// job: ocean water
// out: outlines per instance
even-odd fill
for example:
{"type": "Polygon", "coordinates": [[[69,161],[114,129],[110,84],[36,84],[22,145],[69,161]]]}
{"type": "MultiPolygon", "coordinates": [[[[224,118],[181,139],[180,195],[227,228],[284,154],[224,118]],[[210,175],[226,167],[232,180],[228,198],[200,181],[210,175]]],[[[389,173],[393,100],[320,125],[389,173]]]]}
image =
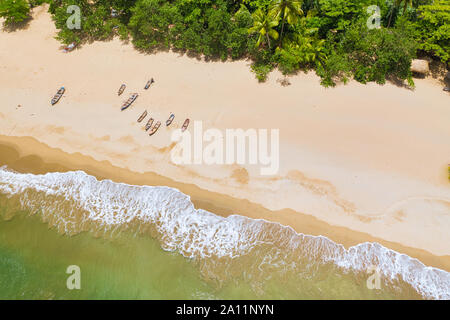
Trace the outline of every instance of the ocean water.
{"type": "Polygon", "coordinates": [[[173,188],[128,185],[105,180],[100,181],[82,171],[39,175],[16,173],[3,166],[0,170],[0,298],[25,299],[231,299],[450,299],[450,273],[426,266],[417,260],[386,248],[377,243],[364,243],[347,249],[325,237],[298,234],[291,228],[267,221],[251,219],[237,214],[225,218],[194,207],[188,196],[173,188]],[[69,265],[78,265],[81,271],[81,290],[69,290],[66,286],[67,275],[66,270],[69,265]],[[377,289],[369,285],[378,282],[377,289]]]}

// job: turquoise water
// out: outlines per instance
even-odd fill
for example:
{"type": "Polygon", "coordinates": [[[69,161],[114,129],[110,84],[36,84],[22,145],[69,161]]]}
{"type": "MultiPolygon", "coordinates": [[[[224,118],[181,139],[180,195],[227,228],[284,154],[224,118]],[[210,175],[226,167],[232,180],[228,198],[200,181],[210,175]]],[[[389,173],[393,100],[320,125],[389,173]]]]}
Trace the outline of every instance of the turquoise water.
{"type": "Polygon", "coordinates": [[[15,299],[171,299],[194,298],[198,290],[210,294],[214,291],[208,284],[201,280],[193,263],[179,255],[163,251],[155,240],[146,237],[125,235],[111,239],[95,238],[92,234],[84,233],[70,237],[58,234],[54,229],[49,229],[47,225],[41,222],[38,216],[28,216],[23,212],[8,221],[0,221],[0,298],[15,299]],[[69,276],[66,272],[69,265],[79,265],[81,272],[81,290],[69,290],[65,284],[69,276]]]}
{"type": "Polygon", "coordinates": [[[241,276],[221,285],[213,280],[204,280],[199,271],[199,264],[178,254],[163,251],[155,240],[142,236],[131,236],[123,234],[119,237],[106,239],[93,237],[91,233],[84,233],[70,237],[61,235],[40,221],[38,216],[27,216],[23,213],[15,216],[12,220],[0,222],[0,295],[1,299],[209,299],[236,299],[271,298],[275,299],[296,298],[343,298],[347,297],[360,298],[395,298],[395,295],[385,295],[360,288],[357,282],[343,275],[329,274],[320,278],[305,280],[289,286],[281,285],[275,281],[267,281],[263,288],[256,289],[241,276]],[[65,283],[70,274],[66,274],[66,268],[71,265],[79,265],[81,272],[81,290],[68,290],[65,283]],[[329,290],[328,294],[322,294],[321,290],[329,290]]]}
{"type": "Polygon", "coordinates": [[[174,189],[163,187],[139,187],[98,180],[82,172],[58,173],[43,175],[24,175],[1,169],[0,175],[0,298],[5,299],[417,299],[449,298],[449,273],[433,268],[427,268],[417,260],[401,255],[376,244],[362,244],[348,250],[326,238],[297,234],[290,228],[260,220],[253,220],[238,215],[224,218],[205,211],[195,209],[187,196],[174,189]],[[81,271],[81,290],[69,290],[65,284],[70,275],[65,272],[69,265],[78,265],[81,271]],[[371,276],[370,265],[379,268],[380,289],[368,289],[367,280],[371,276]]]}

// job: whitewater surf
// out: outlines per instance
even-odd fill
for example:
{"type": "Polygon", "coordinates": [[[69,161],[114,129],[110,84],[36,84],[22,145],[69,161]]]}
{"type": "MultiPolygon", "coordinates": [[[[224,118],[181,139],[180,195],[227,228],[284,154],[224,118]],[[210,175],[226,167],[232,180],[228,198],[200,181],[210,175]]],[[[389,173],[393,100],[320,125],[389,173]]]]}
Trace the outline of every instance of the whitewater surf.
{"type": "Polygon", "coordinates": [[[72,235],[85,231],[112,236],[129,231],[147,235],[157,240],[163,250],[177,253],[195,261],[204,278],[220,283],[225,283],[236,278],[252,279],[252,290],[262,293],[273,279],[279,278],[285,281],[301,281],[331,276],[355,278],[364,286],[368,270],[375,266],[380,274],[382,285],[396,291],[413,290],[426,299],[450,299],[450,273],[436,268],[426,266],[418,260],[386,248],[377,243],[363,243],[347,249],[323,236],[313,236],[296,233],[292,228],[263,220],[255,220],[237,214],[226,217],[219,216],[207,211],[195,208],[189,197],[176,189],[167,187],[137,186],[97,179],[81,171],[38,175],[18,173],[3,167],[0,171],[0,193],[22,209],[38,215],[61,234],[72,235]]]}

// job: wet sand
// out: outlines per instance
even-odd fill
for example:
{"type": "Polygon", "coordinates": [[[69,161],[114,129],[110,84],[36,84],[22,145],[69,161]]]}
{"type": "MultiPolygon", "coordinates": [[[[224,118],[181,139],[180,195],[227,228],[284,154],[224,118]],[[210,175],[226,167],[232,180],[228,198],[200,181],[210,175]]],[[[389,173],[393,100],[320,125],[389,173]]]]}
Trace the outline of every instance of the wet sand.
{"type": "Polygon", "coordinates": [[[12,137],[0,136],[0,165],[6,165],[11,169],[24,173],[43,174],[49,172],[63,172],[81,170],[100,179],[109,179],[118,182],[136,185],[165,186],[173,187],[190,196],[192,201],[196,207],[224,216],[235,214],[243,215],[256,219],[262,219],[291,226],[296,232],[315,236],[323,235],[338,243],[343,244],[346,248],[364,242],[377,242],[386,247],[418,259],[427,265],[450,271],[450,256],[437,256],[426,251],[404,246],[398,243],[388,241],[343,227],[333,226],[312,216],[288,209],[273,211],[269,210],[258,204],[245,200],[239,199],[202,189],[192,184],[186,184],[177,182],[152,172],[138,173],[111,165],[108,161],[97,162],[91,157],[78,154],[68,154],[58,149],[49,147],[30,137],[12,137]]]}
{"type": "Polygon", "coordinates": [[[81,169],[92,175],[132,184],[163,185],[174,187],[191,196],[197,206],[222,215],[234,213],[279,222],[305,234],[323,235],[348,246],[366,241],[375,241],[395,250],[418,258],[426,264],[449,270],[450,240],[450,183],[447,176],[447,165],[450,161],[450,119],[449,96],[434,79],[417,79],[415,91],[388,84],[383,86],[372,84],[364,85],[354,82],[332,89],[323,88],[318,77],[312,73],[289,77],[290,86],[282,87],[278,81],[284,77],[277,71],[271,73],[266,83],[258,83],[249,69],[249,61],[208,62],[172,52],[145,55],[118,40],[88,44],[68,54],[61,53],[61,44],[54,39],[56,31],[45,6],[36,8],[28,28],[11,32],[0,31],[0,139],[18,152],[1,152],[2,162],[17,170],[36,173],[81,169]],[[258,167],[247,165],[176,165],[170,161],[171,134],[187,118],[202,121],[204,128],[280,129],[280,172],[273,176],[260,176],[258,167]],[[163,126],[151,139],[136,120],[145,109],[157,120],[165,121],[171,112],[177,115],[170,129],[163,126]],[[140,96],[132,107],[122,113],[119,106],[132,92],[140,92],[140,96]],[[65,85],[68,91],[56,106],[51,107],[49,101],[58,88],[65,85]],[[142,88],[151,76],[156,82],[147,92],[142,88]],[[116,92],[124,81],[128,86],[120,98],[116,92]]]}

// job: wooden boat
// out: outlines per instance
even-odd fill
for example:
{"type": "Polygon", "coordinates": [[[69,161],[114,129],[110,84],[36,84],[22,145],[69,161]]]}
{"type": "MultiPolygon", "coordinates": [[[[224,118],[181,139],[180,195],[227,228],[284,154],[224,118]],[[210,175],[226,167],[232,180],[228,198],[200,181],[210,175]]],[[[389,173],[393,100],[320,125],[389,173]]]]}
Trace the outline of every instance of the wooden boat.
{"type": "Polygon", "coordinates": [[[155,83],[154,82],[154,80],[152,77],[151,80],[149,80],[146,84],[144,88],[146,90],[150,88],[151,84],[155,83]]]}
{"type": "Polygon", "coordinates": [[[148,131],[152,126],[154,119],[152,118],[150,118],[145,127],[145,130],[148,131]]]}
{"type": "Polygon", "coordinates": [[[155,125],[151,130],[149,134],[149,136],[151,136],[156,133],[159,128],[161,124],[160,120],[159,122],[158,120],[157,123],[155,125]]]}
{"type": "Polygon", "coordinates": [[[122,111],[126,109],[131,106],[132,103],[137,99],[138,95],[137,93],[133,93],[129,99],[123,104],[121,109],[122,111]]]}
{"type": "Polygon", "coordinates": [[[52,97],[51,104],[53,105],[57,103],[61,98],[65,92],[65,88],[63,87],[61,87],[57,92],[53,98],[52,97]]]}
{"type": "Polygon", "coordinates": [[[169,118],[166,122],[166,126],[170,126],[173,121],[175,117],[174,113],[173,115],[172,113],[169,118]]]}
{"type": "Polygon", "coordinates": [[[68,46],[66,46],[63,51],[65,53],[67,53],[73,51],[77,45],[75,42],[70,43],[68,46]]]}
{"type": "Polygon", "coordinates": [[[124,84],[122,84],[119,89],[118,92],[119,97],[124,91],[126,87],[126,85],[124,84]]]}
{"type": "Polygon", "coordinates": [[[142,122],[147,115],[147,111],[143,111],[145,112],[139,117],[137,121],[138,123],[142,122]]]}
{"type": "Polygon", "coordinates": [[[187,129],[189,125],[190,119],[188,119],[190,118],[186,119],[181,129],[182,133],[183,132],[187,129]]]}

